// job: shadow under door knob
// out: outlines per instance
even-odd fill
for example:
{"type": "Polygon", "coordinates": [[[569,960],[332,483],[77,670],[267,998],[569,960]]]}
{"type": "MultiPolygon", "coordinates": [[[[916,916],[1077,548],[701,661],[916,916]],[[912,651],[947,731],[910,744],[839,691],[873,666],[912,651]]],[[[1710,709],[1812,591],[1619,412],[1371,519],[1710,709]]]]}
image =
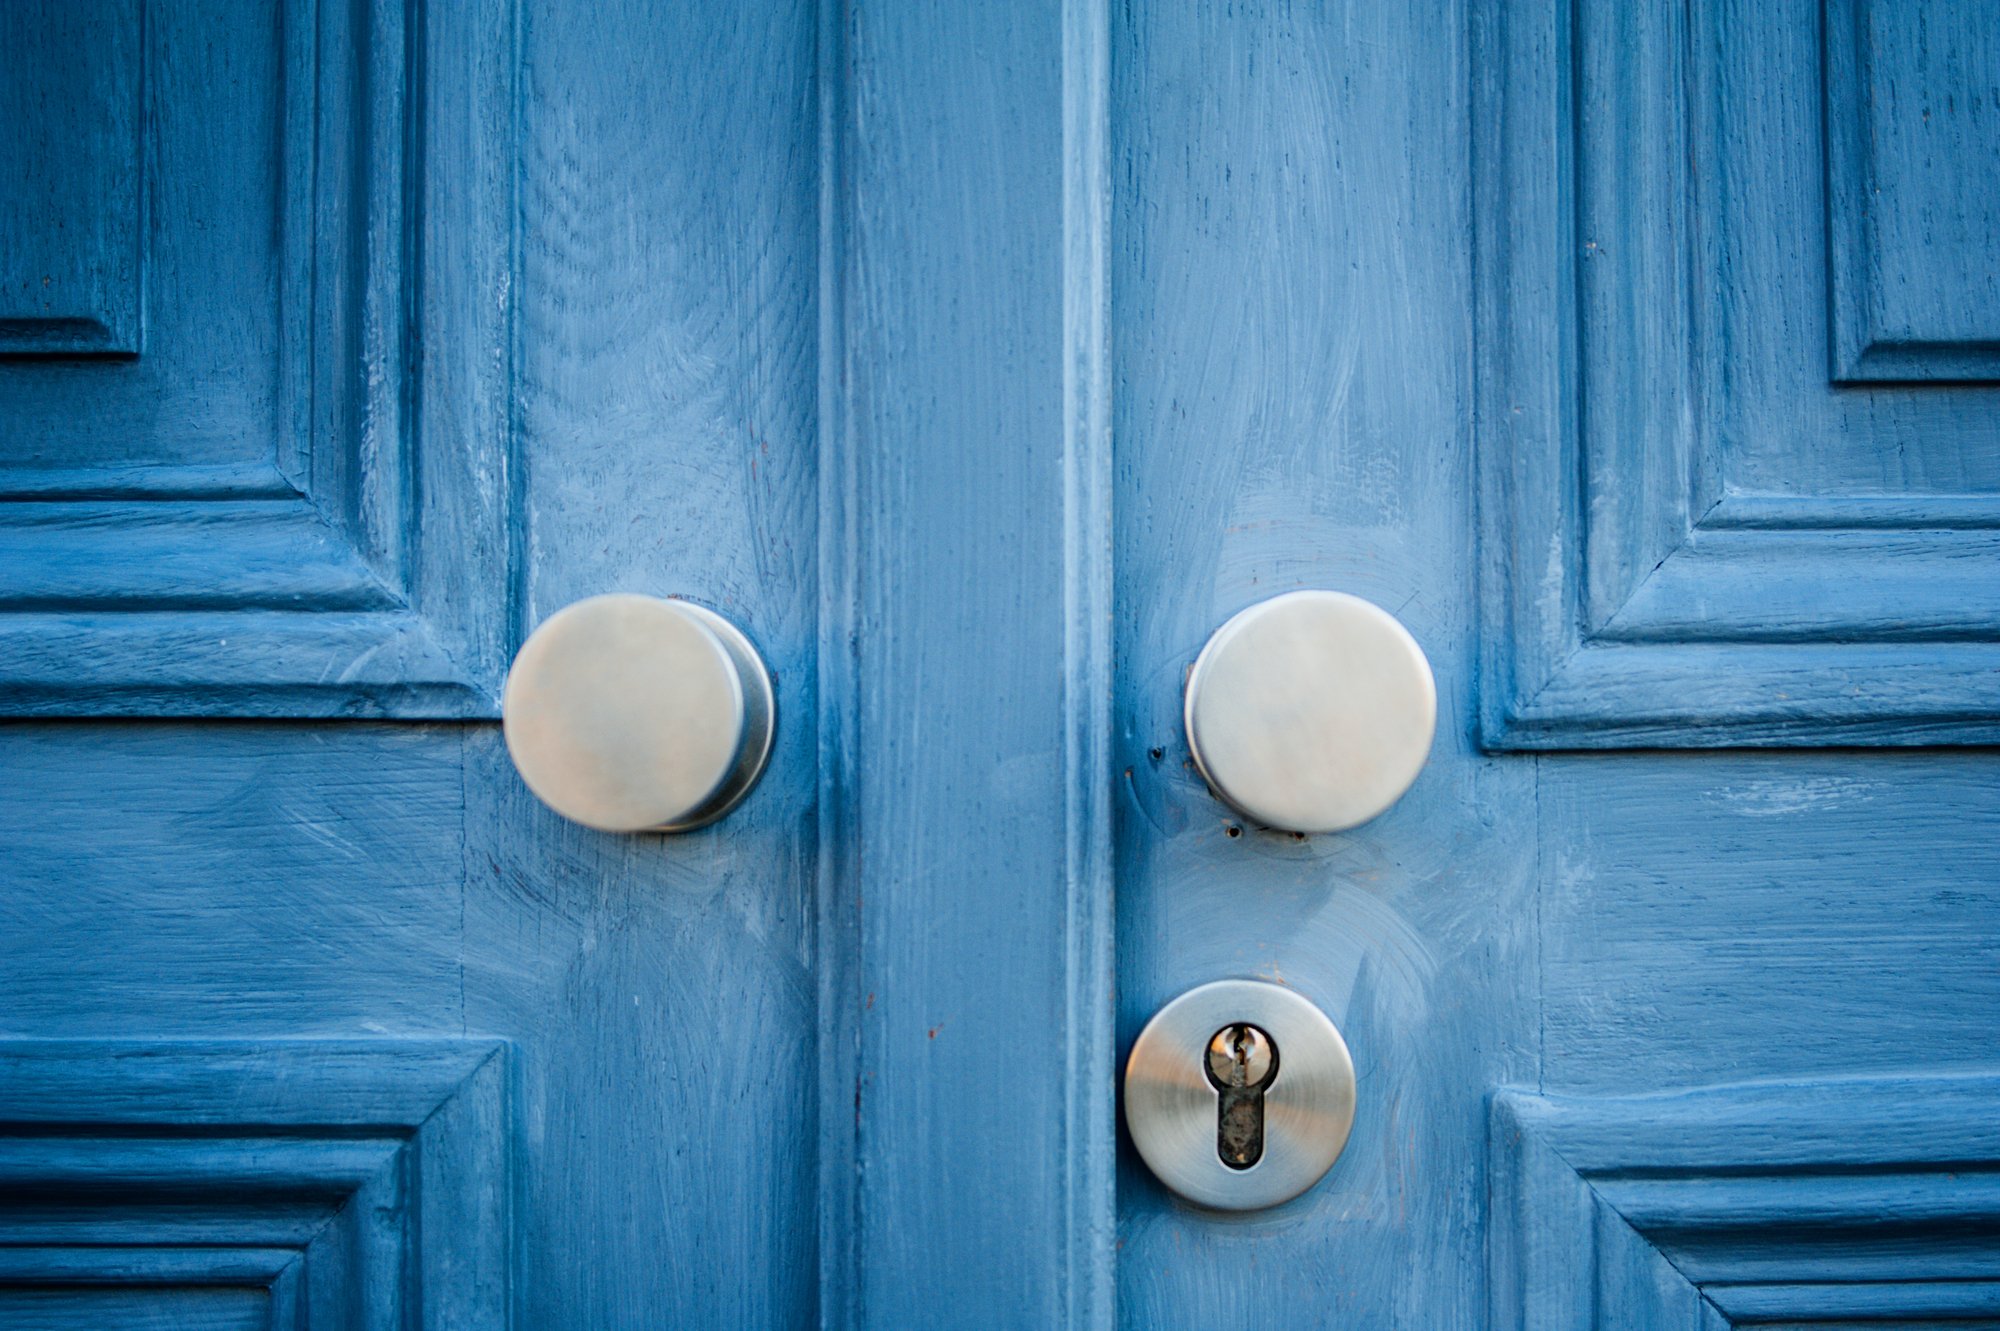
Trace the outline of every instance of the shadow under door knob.
{"type": "Polygon", "coordinates": [[[686,831],[720,819],[747,795],[765,768],[773,740],[775,704],[770,675],[746,635],[718,614],[687,602],[626,593],[589,597],[554,614],[531,634],[512,663],[502,700],[506,746],[525,783],[546,804],[569,819],[605,832],[686,831]]]}
{"type": "Polygon", "coordinates": [[[1334,832],[1357,826],[1384,812],[1410,787],[1428,758],[1437,714],[1434,678],[1420,646],[1393,616],[1362,598],[1330,591],[1309,590],[1282,594],[1241,611],[1212,635],[1188,676],[1184,720],[1194,761],[1216,796],[1257,825],[1301,833],[1334,832]]]}

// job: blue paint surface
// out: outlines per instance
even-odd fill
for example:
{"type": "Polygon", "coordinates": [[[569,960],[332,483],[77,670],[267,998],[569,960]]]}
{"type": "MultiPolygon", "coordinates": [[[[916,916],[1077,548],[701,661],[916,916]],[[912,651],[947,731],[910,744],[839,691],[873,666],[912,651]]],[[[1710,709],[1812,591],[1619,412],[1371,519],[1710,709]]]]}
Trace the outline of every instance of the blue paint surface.
{"type": "Polygon", "coordinates": [[[1475,7],[1473,152],[1483,599],[1482,738],[1500,750],[1660,746],[1993,743],[1999,717],[2000,387],[1989,359],[2000,325],[1994,282],[1992,161],[2000,149],[2000,120],[1986,110],[2000,81],[1988,3],[1828,4],[1795,1],[1601,8],[1557,3],[1475,7]]]}
{"type": "Polygon", "coordinates": [[[2000,83],[1991,0],[1696,0],[1641,7],[1447,0],[1404,6],[1012,4],[448,5],[433,0],[36,4],[0,14],[1,120],[32,126],[0,146],[0,1124],[0,1325],[395,1326],[1217,1328],[1633,1325],[1989,1320],[2000,980],[2000,303],[1993,189],[2000,83]],[[693,597],[741,622],[775,670],[781,722],[769,774],[729,820],[684,838],[603,836],[561,822],[519,784],[491,718],[510,649],[562,604],[610,590],[693,597]],[[1304,585],[1360,593],[1401,617],[1437,667],[1441,723],[1432,762],[1399,806],[1352,833],[1304,839],[1240,823],[1201,786],[1180,728],[1182,675],[1211,630],[1250,602],[1304,585]],[[1114,1090],[1122,1045],[1173,994],[1230,974],[1281,980],[1326,1009],[1353,1049],[1360,1100],[1348,1152],[1318,1188],[1270,1214],[1221,1218],[1175,1202],[1120,1143],[1114,1090]]]}
{"type": "Polygon", "coordinates": [[[0,234],[9,237],[7,258],[0,262],[0,354],[133,355],[141,348],[142,129],[139,0],[69,10],[15,5],[0,16],[0,47],[15,54],[0,70],[0,120],[16,128],[0,144],[0,175],[11,183],[0,195],[0,234]]]}
{"type": "MultiPolygon", "coordinates": [[[[1990,748],[2000,697],[2000,550],[1993,545],[2000,388],[1978,373],[1888,373],[1836,383],[1826,136],[1870,108],[1829,103],[1824,54],[1848,17],[1874,27],[1876,114],[1958,79],[1958,96],[1877,143],[1926,146],[1869,168],[1903,193],[1837,203],[1878,213],[1876,270],[1914,325],[1956,329],[1926,364],[1974,355],[1995,330],[1983,283],[2000,259],[1989,225],[1993,105],[1993,5],[1729,1],[1613,6],[1495,3],[1121,8],[1114,18],[1113,427],[1116,486],[1118,1025],[1123,1040],[1190,984],[1232,974],[1282,980],[1324,1007],[1347,1036],[1360,1097],[1347,1152],[1320,1186],[1281,1210],[1246,1218],[1207,1216],[1168,1197],[1128,1151],[1120,1163],[1119,1321],[1128,1327],[1719,1326],[1735,1318],[1815,1325],[1857,1316],[1990,1318],[1986,1292],[1926,1285],[1988,1225],[1979,1185],[1883,1145],[1900,1186],[1833,1200],[1813,1177],[1768,1181],[1778,1199],[1866,1232],[1934,1210],[1939,1229],[1867,1252],[1867,1280],[1801,1293],[1837,1242],[1820,1235],[1759,1273],[1691,1290],[1666,1220],[1618,1221],[1584,1184],[1507,1194],[1514,1145],[1488,1135],[1484,1100],[1497,1086],[1614,1099],[1783,1077],[1775,1092],[1745,1091],[1743,1133],[1800,1150],[1803,1175],[1846,1168],[1798,1115],[1897,1128],[1895,1099],[1841,1079],[1974,1072],[1940,1125],[1986,1171],[2000,1007],[2000,769],[1990,748]],[[1191,772],[1179,717],[1182,675],[1209,632],[1248,603],[1302,585],[1363,594],[1406,622],[1438,670],[1441,724],[1431,763],[1399,806],[1353,833],[1300,839],[1240,824],[1191,772]],[[1564,1268],[1502,1300],[1512,1245],[1561,1263],[1596,1241],[1599,1265],[1564,1268]]],[[[1640,1175],[1652,1144],[1700,1137],[1674,1100],[1626,1109],[1640,1175]]]]}
{"type": "Polygon", "coordinates": [[[504,13],[364,0],[269,4],[206,0],[188,5],[10,6],[0,41],[11,52],[0,89],[13,154],[0,221],[7,267],[0,291],[0,715],[493,716],[509,628],[510,484],[505,306],[509,295],[511,25],[504,13]],[[35,145],[83,143],[74,157],[35,145]]]}
{"type": "Polygon", "coordinates": [[[1491,1325],[1497,1328],[1630,1326],[1700,1328],[1748,1323],[1981,1322],[2000,1314],[2000,1284],[1990,1246],[1996,1190],[1992,1165],[2000,1148],[1993,1115],[2000,1079],[1988,1075],[1769,1081],[1669,1095],[1600,1099],[1501,1094],[1492,1107],[1491,1325]]]}
{"type": "Polygon", "coordinates": [[[351,1327],[357,1314],[385,1325],[505,1325],[513,1309],[509,1096],[505,1048],[491,1041],[330,1041],[129,1042],[0,1040],[0,1151],[8,1202],[0,1219],[0,1325],[94,1326],[244,1325],[227,1317],[263,1313],[248,1325],[351,1327]]]}

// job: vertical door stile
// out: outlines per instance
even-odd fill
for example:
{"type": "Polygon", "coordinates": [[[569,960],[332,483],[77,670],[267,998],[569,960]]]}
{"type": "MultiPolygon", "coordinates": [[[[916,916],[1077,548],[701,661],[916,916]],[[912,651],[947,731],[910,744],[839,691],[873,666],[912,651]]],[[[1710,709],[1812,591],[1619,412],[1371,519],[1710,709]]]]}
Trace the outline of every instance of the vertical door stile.
{"type": "Polygon", "coordinates": [[[1108,12],[1103,0],[1057,0],[1022,6],[856,9],[828,0],[821,12],[821,900],[821,1324],[844,1327],[932,1324],[1110,1327],[1115,1171],[1110,882],[1110,456],[1107,362],[1108,12]]]}
{"type": "Polygon", "coordinates": [[[1116,1227],[1115,944],[1112,784],[1113,720],[1113,454],[1110,365],[1110,0],[1064,0],[1063,69],[1064,88],[1065,496],[1065,792],[1067,797],[1066,1046],[1069,1053],[1066,1140],[1070,1145],[1064,1210],[1065,1326],[1109,1329],[1114,1323],[1116,1227]]]}
{"type": "Polygon", "coordinates": [[[819,0],[817,11],[816,95],[819,119],[817,295],[818,305],[818,599],[816,752],[817,756],[817,825],[815,959],[819,1087],[817,1137],[819,1325],[828,1330],[858,1325],[860,1181],[858,1175],[860,1005],[851,997],[859,991],[858,856],[854,811],[857,783],[855,742],[859,719],[857,660],[859,624],[856,446],[847,428],[842,245],[846,234],[845,0],[819,0]]]}

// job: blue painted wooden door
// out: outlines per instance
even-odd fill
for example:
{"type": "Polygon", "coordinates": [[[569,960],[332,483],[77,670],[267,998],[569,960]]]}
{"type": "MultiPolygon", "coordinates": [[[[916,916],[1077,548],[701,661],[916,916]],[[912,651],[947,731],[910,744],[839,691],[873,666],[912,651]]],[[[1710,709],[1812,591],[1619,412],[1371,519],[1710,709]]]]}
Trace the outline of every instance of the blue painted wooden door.
{"type": "Polygon", "coordinates": [[[1102,1323],[1108,1309],[1112,1159],[1105,621],[1070,595],[1067,569],[1109,567],[1079,544],[1101,477],[1074,467],[1063,440],[1104,430],[1068,410],[1066,294],[1064,136],[1097,102],[1066,110],[1062,12],[851,13],[801,0],[733,5],[443,3],[425,0],[104,0],[0,6],[0,872],[0,1326],[611,1327],[1102,1323]],[[536,804],[509,766],[496,718],[505,666],[526,631],[571,600],[613,590],[693,597],[741,623],[776,673],[778,741],[762,784],[723,824],[680,838],[586,833],[536,804]]]}
{"type": "Polygon", "coordinates": [[[436,0],[105,0],[0,7],[0,1118],[0,1326],[985,1327],[1907,1325],[2000,1320],[1991,1195],[2000,1124],[2000,655],[2000,18],[1990,0],[1703,0],[1597,7],[1547,0],[1305,5],[440,3],[436,0]],[[743,624],[776,670],[780,724],[770,772],[726,822],[680,838],[589,834],[538,806],[507,765],[495,697],[523,632],[572,599],[617,590],[695,597],[743,624]],[[1398,807],[1353,833],[1300,839],[1233,820],[1193,775],[1179,719],[1181,677],[1207,634],[1240,607],[1299,585],[1360,593],[1402,617],[1438,668],[1441,727],[1430,766],[1398,807]],[[1292,984],[1342,1026],[1360,1075],[1355,1135],[1327,1180],[1278,1212],[1226,1220],[1176,1203],[1119,1141],[1114,1087],[1122,1045],[1174,993],[1231,974],[1292,984]]]}
{"type": "Polygon", "coordinates": [[[0,729],[0,1327],[611,1327],[805,1325],[816,1303],[815,648],[816,75],[810,7],[522,6],[375,0],[99,0],[0,7],[0,703],[15,720],[0,729]],[[520,786],[499,739],[496,690],[523,631],[571,599],[613,589],[695,597],[742,622],[777,670],[784,727],[756,800],[711,834],[618,839],[563,824],[520,786]]]}
{"type": "Polygon", "coordinates": [[[1226,1222],[1177,1206],[1128,1158],[1120,1172],[1119,1321],[1133,1327],[1697,1327],[2000,1318],[1987,1190],[2000,1141],[2000,769],[1989,746],[2000,733],[2000,11],[1990,0],[1697,0],[1636,4],[1479,0],[1469,3],[1121,7],[1112,60],[1118,1023],[1125,1039],[1181,987],[1228,973],[1278,978],[1318,1001],[1347,1034],[1360,1080],[1354,1137],[1326,1181],[1280,1213],[1226,1222]],[[1303,840],[1237,825],[1188,770],[1177,714],[1180,675],[1210,629],[1255,599],[1299,585],[1358,592],[1402,617],[1438,669],[1441,723],[1430,765],[1398,807],[1355,832],[1303,840]]]}

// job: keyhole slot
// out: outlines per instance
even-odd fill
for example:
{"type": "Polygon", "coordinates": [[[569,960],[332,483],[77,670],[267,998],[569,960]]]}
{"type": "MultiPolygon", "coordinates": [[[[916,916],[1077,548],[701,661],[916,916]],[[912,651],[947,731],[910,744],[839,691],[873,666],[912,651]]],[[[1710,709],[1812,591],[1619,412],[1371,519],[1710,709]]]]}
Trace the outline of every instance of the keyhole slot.
{"type": "Polygon", "coordinates": [[[1278,1051],[1274,1041],[1261,1028],[1245,1023],[1234,1023],[1217,1031],[1209,1042],[1203,1065],[1208,1079],[1218,1093],[1217,1155],[1228,1168],[1242,1170],[1252,1168],[1262,1158],[1264,1147],[1264,1095],[1278,1073],[1278,1051]]]}

